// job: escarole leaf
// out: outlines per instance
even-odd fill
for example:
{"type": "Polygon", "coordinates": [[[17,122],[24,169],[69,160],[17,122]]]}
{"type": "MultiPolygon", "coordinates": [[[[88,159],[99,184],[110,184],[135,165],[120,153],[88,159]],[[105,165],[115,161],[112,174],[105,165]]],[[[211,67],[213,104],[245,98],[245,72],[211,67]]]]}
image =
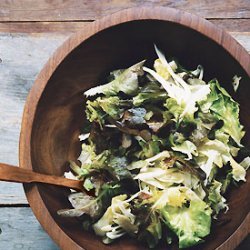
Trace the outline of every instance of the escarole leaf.
{"type": "Polygon", "coordinates": [[[170,74],[174,80],[177,86],[179,85],[179,90],[175,92],[179,94],[175,97],[171,96],[169,96],[177,100],[178,104],[183,104],[181,105],[185,107],[183,112],[180,117],[188,116],[192,117],[195,111],[197,111],[196,102],[206,99],[207,96],[210,92],[209,86],[204,84],[198,85],[199,84],[192,86],[193,85],[189,85],[177,74],[175,74],[173,70],[167,61],[165,57],[161,51],[155,46],[155,49],[158,56],[161,62],[167,69],[170,74]]]}
{"type": "Polygon", "coordinates": [[[124,110],[120,107],[120,101],[119,97],[115,96],[111,96],[113,97],[104,98],[100,98],[102,97],[96,99],[98,102],[103,111],[113,118],[115,119],[119,119],[121,115],[124,110]]]}
{"type": "Polygon", "coordinates": [[[137,138],[137,140],[142,149],[139,153],[138,151],[138,156],[142,159],[153,157],[153,156],[158,154],[159,152],[160,154],[160,147],[162,143],[162,141],[156,136],[152,136],[152,139],[146,142],[146,141],[140,138],[137,138]]]}
{"type": "Polygon", "coordinates": [[[137,218],[133,215],[131,211],[131,207],[127,199],[127,195],[120,195],[113,198],[111,205],[104,214],[101,219],[94,224],[93,228],[96,234],[103,237],[103,243],[109,243],[113,241],[113,240],[122,236],[127,233],[134,234],[138,232],[138,225],[135,224],[135,219],[137,218]]]}
{"type": "Polygon", "coordinates": [[[182,106],[184,105],[177,104],[179,103],[175,100],[177,99],[172,98],[168,98],[165,103],[164,105],[167,109],[173,116],[175,119],[175,121],[178,121],[179,118],[183,112],[185,107],[182,106]]]}
{"type": "Polygon", "coordinates": [[[218,140],[211,140],[207,139],[197,148],[198,155],[196,159],[200,167],[206,174],[207,178],[209,178],[211,172],[215,164],[218,168],[222,168],[224,163],[225,164],[226,164],[230,158],[229,153],[229,149],[227,145],[218,140]]]}
{"type": "MultiPolygon", "coordinates": [[[[78,161],[82,162],[81,163],[81,168],[83,169],[87,169],[87,170],[91,168],[94,163],[96,163],[96,160],[99,159],[99,160],[104,156],[106,152],[102,152],[104,153],[102,154],[97,155],[95,151],[95,146],[92,144],[88,145],[83,143],[82,146],[82,148],[80,156],[78,157],[78,161]]],[[[77,174],[78,174],[76,166],[73,166],[71,163],[71,167],[73,171],[77,174]]]]}
{"type": "Polygon", "coordinates": [[[142,67],[145,61],[146,60],[144,60],[130,67],[119,74],[114,75],[115,79],[112,81],[106,84],[95,87],[88,90],[84,93],[87,96],[93,96],[97,94],[103,94],[107,96],[112,96],[116,95],[120,92],[122,92],[128,95],[132,95],[132,96],[136,94],[138,90],[138,76],[143,74],[142,67]]]}
{"type": "Polygon", "coordinates": [[[246,175],[246,169],[243,167],[232,158],[234,157],[231,157],[230,160],[229,159],[232,168],[232,172],[234,180],[239,181],[246,181],[245,177],[246,175]]]}
{"type": "Polygon", "coordinates": [[[208,197],[209,203],[212,208],[215,212],[215,219],[216,217],[220,211],[221,210],[226,209],[227,211],[228,207],[226,203],[225,204],[226,200],[221,194],[222,183],[219,182],[215,180],[213,180],[213,181],[210,187],[209,186],[208,197]]]}
{"type": "Polygon", "coordinates": [[[243,130],[243,126],[240,124],[239,117],[239,104],[234,101],[231,97],[226,91],[225,89],[220,86],[217,80],[214,80],[210,82],[210,84],[211,94],[209,95],[205,105],[210,105],[210,109],[214,116],[220,120],[224,120],[224,126],[220,129],[229,135],[230,135],[233,140],[237,143],[237,145],[241,146],[240,142],[245,133],[243,130]]]}
{"type": "Polygon", "coordinates": [[[177,151],[187,155],[187,158],[185,159],[189,160],[192,159],[193,156],[191,155],[197,155],[197,149],[196,147],[191,141],[185,140],[182,144],[176,145],[173,147],[171,148],[175,151],[177,151]]]}
{"type": "MultiPolygon", "coordinates": [[[[186,187],[192,188],[194,189],[198,187],[199,179],[194,175],[188,172],[180,170],[180,169],[173,167],[175,161],[174,161],[170,159],[168,161],[164,161],[156,162],[155,165],[146,165],[144,164],[140,170],[140,171],[134,178],[155,188],[156,188],[164,190],[169,187],[173,185],[180,184],[184,185],[186,187]]],[[[142,163],[143,165],[143,160],[142,163]]]]}
{"type": "Polygon", "coordinates": [[[124,104],[124,101],[120,100],[120,98],[116,96],[113,96],[109,97],[99,97],[97,98],[93,101],[88,100],[86,104],[87,104],[86,109],[86,114],[89,121],[91,122],[95,121],[102,125],[104,124],[105,117],[108,115],[114,119],[119,119],[121,116],[124,110],[125,109],[121,107],[122,105],[120,104],[124,104]]]}
{"type": "Polygon", "coordinates": [[[100,215],[101,209],[100,205],[95,198],[86,194],[82,192],[80,193],[74,193],[70,194],[68,198],[71,203],[73,207],[73,209],[64,209],[60,210],[57,212],[59,216],[60,215],[66,217],[79,217],[83,215],[83,214],[87,214],[94,218],[98,217],[100,215]]]}
{"type": "Polygon", "coordinates": [[[243,180],[241,181],[245,181],[246,171],[246,169],[238,163],[235,160],[230,153],[230,149],[229,145],[225,144],[218,140],[217,139],[213,140],[208,140],[208,139],[204,141],[204,143],[199,146],[198,150],[199,154],[196,160],[202,170],[206,173],[207,177],[208,178],[214,166],[216,166],[220,168],[222,168],[224,164],[230,163],[230,164],[232,168],[232,173],[234,180],[238,181],[243,180]]]}
{"type": "MultiPolygon", "coordinates": [[[[72,171],[77,178],[78,179],[83,180],[90,172],[94,170],[98,170],[107,166],[107,164],[111,154],[111,150],[105,150],[101,153],[100,154],[96,154],[94,145],[93,144],[89,145],[83,143],[82,146],[82,150],[80,156],[79,155],[78,160],[81,164],[80,166],[74,162],[70,161],[70,167],[72,171]]],[[[85,183],[86,187],[90,187],[91,183],[87,182],[85,183]]]]}
{"type": "Polygon", "coordinates": [[[86,111],[85,109],[87,119],[91,122],[97,121],[99,124],[101,128],[104,123],[104,121],[105,113],[100,106],[97,100],[92,101],[88,100],[86,103],[86,111]]]}
{"type": "Polygon", "coordinates": [[[250,166],[250,157],[248,156],[244,158],[240,164],[244,169],[248,170],[248,169],[250,166]]]}
{"type": "Polygon", "coordinates": [[[205,241],[202,239],[210,233],[211,219],[211,210],[204,201],[200,200],[191,200],[188,208],[184,205],[181,207],[166,205],[162,210],[161,208],[161,213],[163,217],[166,224],[175,232],[179,239],[179,248],[185,248],[193,246],[199,243],[205,241]]]}
{"type": "Polygon", "coordinates": [[[135,161],[128,165],[127,168],[130,170],[139,169],[145,167],[145,168],[150,165],[153,165],[154,163],[155,162],[164,160],[165,158],[169,158],[170,156],[170,155],[169,151],[165,151],[167,150],[163,151],[158,154],[157,154],[150,158],[148,158],[144,160],[135,161]]]}
{"type": "MultiPolygon", "coordinates": [[[[88,145],[84,143],[82,144],[82,148],[80,156],[79,155],[78,160],[81,164],[79,167],[75,162],[71,161],[70,163],[70,167],[76,177],[81,180],[85,176],[89,173],[89,169],[95,158],[96,157],[95,148],[93,145],[88,145]]],[[[70,175],[69,176],[70,178],[70,175]]]]}
{"type": "Polygon", "coordinates": [[[175,186],[177,187],[170,187],[165,189],[161,191],[156,192],[155,191],[153,196],[151,199],[153,202],[154,203],[152,207],[153,210],[157,210],[162,209],[167,205],[169,205],[175,207],[182,207],[182,206],[187,200],[186,193],[185,195],[186,188],[180,188],[180,186],[175,186]]]}

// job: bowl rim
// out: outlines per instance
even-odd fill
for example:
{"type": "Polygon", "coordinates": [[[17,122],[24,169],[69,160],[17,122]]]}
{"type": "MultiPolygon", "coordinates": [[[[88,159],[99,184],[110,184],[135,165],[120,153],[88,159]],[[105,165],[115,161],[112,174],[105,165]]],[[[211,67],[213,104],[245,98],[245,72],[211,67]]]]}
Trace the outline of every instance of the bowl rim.
{"type": "MultiPolygon", "coordinates": [[[[45,88],[50,78],[56,69],[66,56],[78,46],[92,36],[104,30],[120,24],[133,21],[152,20],[158,20],[176,23],[194,30],[211,39],[225,49],[239,63],[250,77],[250,56],[246,50],[232,37],[225,31],[206,20],[196,15],[180,10],[167,7],[136,7],[122,10],[88,24],[81,30],[72,35],[54,52],[38,75],[30,91],[25,104],[22,121],[19,145],[19,164],[21,168],[32,169],[31,152],[31,141],[32,127],[38,103],[45,88]]],[[[71,239],[60,227],[53,219],[43,201],[36,184],[24,184],[25,193],[31,208],[37,219],[45,230],[61,249],[65,249],[65,242],[67,242],[67,249],[75,250],[76,249],[84,249],[76,242],[71,239]]],[[[241,224],[231,236],[216,249],[234,249],[243,239],[247,234],[250,221],[250,212],[241,224]]]]}

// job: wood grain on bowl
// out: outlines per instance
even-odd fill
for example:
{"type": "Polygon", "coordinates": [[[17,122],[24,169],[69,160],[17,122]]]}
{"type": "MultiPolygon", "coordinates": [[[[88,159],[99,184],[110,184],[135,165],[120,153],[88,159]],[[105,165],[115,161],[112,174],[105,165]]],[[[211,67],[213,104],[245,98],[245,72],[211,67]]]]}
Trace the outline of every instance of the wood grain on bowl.
{"type": "MultiPolygon", "coordinates": [[[[249,135],[246,136],[246,143],[250,145],[250,120],[246,118],[250,116],[249,103],[249,95],[250,57],[244,48],[239,45],[232,37],[209,22],[196,16],[172,8],[145,8],[129,9],[109,16],[88,25],[84,31],[80,31],[68,39],[53,55],[40,73],[28,97],[24,112],[20,142],[20,167],[47,174],[61,175],[66,168],[68,159],[75,159],[79,153],[80,147],[77,137],[83,117],[82,100],[82,92],[88,88],[100,82],[103,76],[112,69],[128,66],[141,59],[149,58],[149,64],[155,56],[153,50],[153,43],[157,44],[168,56],[176,56],[182,64],[191,67],[198,64],[202,64],[206,70],[206,76],[210,78],[216,76],[230,92],[230,82],[233,75],[237,74],[243,77],[238,94],[234,96],[241,104],[242,120],[249,135]]],[[[37,185],[25,185],[25,191],[32,209],[44,228],[62,249],[131,249],[145,249],[142,245],[126,238],[110,246],[103,245],[98,237],[83,231],[80,224],[77,220],[67,220],[56,215],[56,210],[68,207],[67,190],[37,185]]],[[[233,249],[247,233],[249,222],[248,214],[250,205],[249,192],[250,175],[248,174],[247,183],[240,185],[239,189],[233,189],[228,198],[230,210],[226,215],[222,214],[218,221],[225,221],[224,225],[216,224],[206,242],[195,249],[233,249]]]]}

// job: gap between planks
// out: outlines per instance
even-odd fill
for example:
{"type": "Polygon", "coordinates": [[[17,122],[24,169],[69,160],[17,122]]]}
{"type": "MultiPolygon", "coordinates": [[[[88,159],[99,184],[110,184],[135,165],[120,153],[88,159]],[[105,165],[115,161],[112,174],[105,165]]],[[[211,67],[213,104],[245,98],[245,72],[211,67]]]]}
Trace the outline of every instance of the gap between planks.
{"type": "MultiPolygon", "coordinates": [[[[44,33],[42,32],[51,33],[71,33],[76,32],[82,29],[87,25],[93,21],[91,20],[87,21],[65,21],[39,22],[35,21],[29,22],[31,21],[19,22],[10,22],[6,21],[4,22],[0,22],[0,32],[13,33],[44,33]]],[[[223,19],[220,18],[216,19],[207,19],[212,23],[230,32],[250,32],[250,18],[244,19],[234,19],[236,18],[228,19],[223,19]]]]}
{"type": "Polygon", "coordinates": [[[15,204],[0,204],[0,209],[4,207],[4,208],[8,207],[9,208],[15,208],[26,207],[30,207],[28,203],[27,204],[19,203],[21,204],[17,203],[15,204]]]}

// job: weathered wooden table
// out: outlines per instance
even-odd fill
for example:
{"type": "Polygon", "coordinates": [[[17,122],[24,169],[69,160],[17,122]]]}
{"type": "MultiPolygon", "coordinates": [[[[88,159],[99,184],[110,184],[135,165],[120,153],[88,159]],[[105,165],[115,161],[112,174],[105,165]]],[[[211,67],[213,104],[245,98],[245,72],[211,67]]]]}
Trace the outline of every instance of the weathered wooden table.
{"type": "MultiPolygon", "coordinates": [[[[153,5],[174,7],[200,15],[226,30],[250,52],[250,0],[212,0],[208,1],[196,0],[170,0],[166,1],[156,0],[111,0],[107,1],[91,0],[9,0],[0,0],[0,7],[0,162],[18,165],[18,145],[22,113],[26,97],[36,76],[53,51],[74,32],[84,28],[90,22],[104,15],[112,13],[121,9],[141,5],[153,5]]],[[[0,182],[0,226],[2,230],[0,237],[0,249],[40,249],[45,250],[58,248],[40,226],[28,205],[21,184],[13,184],[0,182]]],[[[250,236],[240,245],[239,249],[250,249],[250,236]]]]}

